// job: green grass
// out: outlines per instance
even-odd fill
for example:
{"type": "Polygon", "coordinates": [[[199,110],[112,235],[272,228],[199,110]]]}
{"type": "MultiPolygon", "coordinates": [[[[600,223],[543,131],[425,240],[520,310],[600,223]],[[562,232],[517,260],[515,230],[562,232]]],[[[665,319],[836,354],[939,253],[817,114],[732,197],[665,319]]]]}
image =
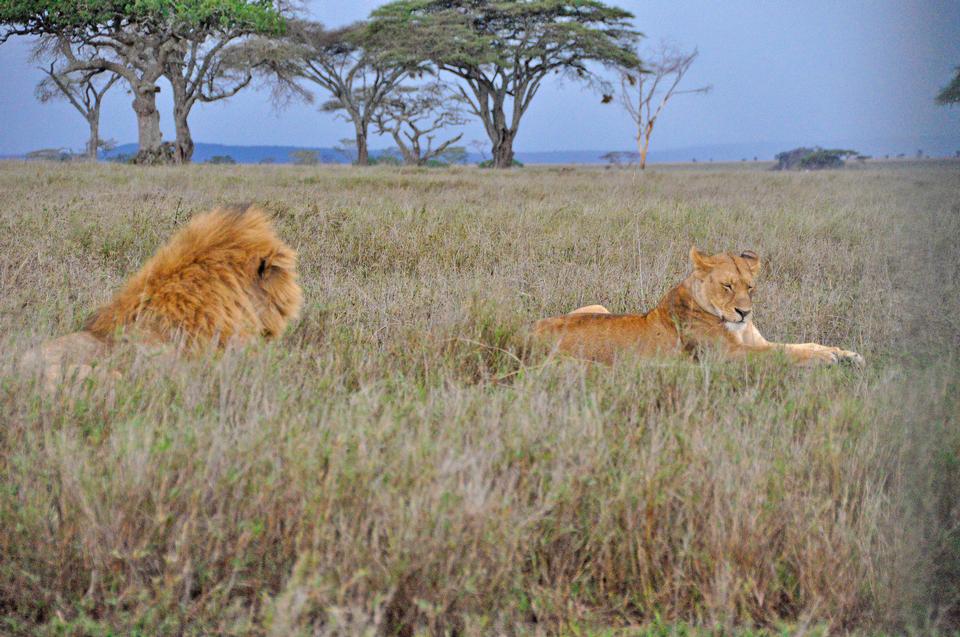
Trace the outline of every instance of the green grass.
{"type": "Polygon", "coordinates": [[[950,634],[960,623],[960,339],[960,167],[952,163],[781,175],[736,166],[648,171],[527,169],[510,171],[209,166],[158,168],[0,163],[0,321],[3,343],[0,379],[0,635],[318,635],[417,634],[611,635],[950,634]],[[44,338],[74,330],[187,218],[218,203],[257,201],[274,213],[281,235],[300,251],[306,311],[281,340],[208,358],[174,361],[129,347],[103,363],[123,372],[122,380],[86,380],[50,397],[17,365],[21,354],[44,338]],[[745,361],[625,360],[612,367],[545,359],[529,346],[532,321],[595,302],[617,311],[644,311],[685,274],[690,243],[709,251],[754,249],[765,259],[755,301],[758,326],[770,340],[819,342],[860,351],[868,368],[794,369],[776,356],[745,361]]]}

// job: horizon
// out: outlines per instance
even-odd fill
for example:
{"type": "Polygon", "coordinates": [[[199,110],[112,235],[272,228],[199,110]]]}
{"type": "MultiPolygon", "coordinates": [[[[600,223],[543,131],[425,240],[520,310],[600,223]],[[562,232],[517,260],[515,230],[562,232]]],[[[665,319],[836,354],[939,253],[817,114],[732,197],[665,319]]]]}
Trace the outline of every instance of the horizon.
{"type": "MultiPolygon", "coordinates": [[[[864,152],[908,153],[951,154],[960,148],[960,109],[934,105],[935,92],[948,83],[960,56],[960,3],[924,0],[907,4],[855,2],[835,6],[825,1],[802,6],[758,6],[742,1],[719,6],[708,3],[610,2],[634,13],[636,27],[646,35],[642,48],[664,40],[701,53],[681,87],[714,86],[708,95],[680,95],[670,102],[656,128],[651,146],[652,161],[658,154],[708,146],[753,145],[852,147],[864,152]],[[924,138],[939,140],[930,149],[919,146],[924,138]]],[[[267,89],[255,86],[222,103],[198,104],[190,121],[196,142],[234,146],[270,146],[331,147],[350,134],[350,125],[307,104],[293,104],[280,112],[271,105],[267,89]]],[[[572,82],[554,81],[544,86],[521,123],[515,150],[525,153],[634,150],[630,119],[617,103],[602,105],[598,94],[572,82]]],[[[0,47],[0,67],[9,71],[9,79],[0,93],[0,116],[5,124],[0,140],[0,155],[18,155],[41,148],[80,148],[86,142],[86,124],[67,102],[40,104],[32,93],[42,74],[28,59],[30,43],[19,37],[0,47]]],[[[136,141],[136,127],[126,91],[116,88],[106,97],[101,122],[101,136],[124,144],[136,141]]],[[[373,8],[385,3],[368,1],[343,6],[317,2],[305,3],[309,16],[332,27],[365,18],[373,8]]],[[[169,86],[163,80],[159,102],[164,140],[173,134],[169,86]]],[[[463,127],[463,143],[487,139],[477,121],[463,127]]],[[[393,146],[388,137],[371,136],[371,149],[393,146]]]]}
{"type": "MultiPolygon", "coordinates": [[[[194,163],[206,163],[217,157],[226,157],[238,164],[295,164],[292,152],[300,150],[316,151],[321,164],[347,164],[351,162],[339,149],[329,146],[311,146],[278,144],[236,145],[195,140],[194,163]]],[[[774,163],[778,153],[802,147],[784,142],[763,142],[750,144],[725,144],[675,148],[660,148],[650,151],[648,164],[740,163],[745,162],[774,163]]],[[[869,160],[958,159],[960,153],[947,137],[928,138],[908,140],[876,140],[869,146],[859,145],[855,150],[869,160]]],[[[622,166],[637,162],[636,151],[594,148],[573,150],[555,149],[538,151],[516,150],[516,157],[522,164],[541,165],[562,165],[566,164],[601,165],[611,163],[604,155],[611,152],[628,153],[633,156],[621,156],[622,166]]],[[[131,156],[137,152],[137,142],[128,142],[106,151],[99,151],[99,161],[111,161],[131,156]]],[[[488,158],[489,153],[484,154],[468,149],[463,163],[473,163],[488,158]]],[[[369,147],[372,158],[397,151],[395,146],[369,147]]],[[[31,159],[25,154],[0,154],[0,160],[31,159]]],[[[77,152],[73,149],[49,148],[42,151],[77,152]]]]}

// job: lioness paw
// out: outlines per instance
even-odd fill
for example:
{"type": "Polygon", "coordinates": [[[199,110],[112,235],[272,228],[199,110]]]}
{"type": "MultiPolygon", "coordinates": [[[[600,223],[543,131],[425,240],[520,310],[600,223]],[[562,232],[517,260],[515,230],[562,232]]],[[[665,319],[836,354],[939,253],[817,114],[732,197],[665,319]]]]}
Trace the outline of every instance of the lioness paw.
{"type": "Polygon", "coordinates": [[[817,346],[817,353],[822,359],[831,364],[848,364],[863,367],[865,364],[865,359],[857,352],[842,349],[837,347],[823,346],[817,346]]]}
{"type": "Polygon", "coordinates": [[[858,367],[863,367],[865,363],[864,358],[856,352],[841,349],[837,347],[827,346],[815,343],[807,343],[798,345],[787,347],[799,355],[801,361],[807,364],[852,364],[858,367]]]}

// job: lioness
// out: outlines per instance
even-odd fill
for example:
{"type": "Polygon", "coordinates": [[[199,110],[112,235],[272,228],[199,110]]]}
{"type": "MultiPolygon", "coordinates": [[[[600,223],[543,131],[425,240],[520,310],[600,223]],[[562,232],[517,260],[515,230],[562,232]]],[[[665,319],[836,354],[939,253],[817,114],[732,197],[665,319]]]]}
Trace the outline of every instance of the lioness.
{"type": "Polygon", "coordinates": [[[24,357],[24,363],[43,366],[44,384],[51,389],[65,372],[82,377],[90,374],[92,362],[109,351],[116,338],[123,336],[151,345],[181,343],[192,349],[201,349],[212,344],[221,347],[231,340],[241,341],[260,336],[268,338],[281,334],[289,321],[298,315],[302,302],[302,291],[297,281],[296,252],[278,238],[266,213],[258,207],[219,208],[196,217],[161,247],[110,301],[91,316],[83,330],[47,342],[24,357]]]}
{"type": "Polygon", "coordinates": [[[740,356],[752,352],[783,351],[793,361],[802,365],[822,363],[850,362],[862,366],[865,359],[856,352],[814,343],[794,344],[768,342],[752,323],[752,295],[754,279],[760,268],[760,257],[750,250],[737,255],[723,252],[709,257],[693,247],[689,252],[694,271],[665,295],[657,306],[646,314],[612,315],[602,306],[596,305],[580,308],[567,315],[539,320],[534,329],[536,336],[553,344],[560,351],[591,360],[611,362],[620,351],[633,350],[645,355],[684,353],[695,354],[701,346],[716,346],[728,356],[740,356]]]}

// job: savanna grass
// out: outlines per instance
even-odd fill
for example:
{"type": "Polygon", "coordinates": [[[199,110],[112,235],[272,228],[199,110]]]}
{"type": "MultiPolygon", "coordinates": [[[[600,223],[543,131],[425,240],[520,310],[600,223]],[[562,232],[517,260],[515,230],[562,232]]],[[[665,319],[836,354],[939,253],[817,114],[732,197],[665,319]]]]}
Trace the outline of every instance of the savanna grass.
{"type": "Polygon", "coordinates": [[[0,171],[0,339],[0,633],[25,635],[700,634],[722,629],[750,634],[955,630],[960,620],[960,440],[958,391],[960,342],[960,166],[944,164],[823,173],[779,174],[735,169],[652,171],[533,169],[511,171],[250,167],[144,168],[2,162],[0,171]],[[73,330],[189,216],[218,204],[256,200],[274,213],[282,237],[299,250],[307,305],[302,319],[278,342],[179,362],[124,348],[104,363],[124,377],[69,383],[54,397],[16,366],[19,355],[43,338],[73,330]],[[626,359],[611,368],[546,358],[526,338],[533,320],[594,302],[618,311],[645,311],[687,271],[686,254],[691,242],[708,251],[754,249],[766,259],[755,300],[758,326],[770,340],[817,341],[863,352],[868,368],[794,369],[776,356],[732,363],[708,354],[699,361],[626,359]]]}

